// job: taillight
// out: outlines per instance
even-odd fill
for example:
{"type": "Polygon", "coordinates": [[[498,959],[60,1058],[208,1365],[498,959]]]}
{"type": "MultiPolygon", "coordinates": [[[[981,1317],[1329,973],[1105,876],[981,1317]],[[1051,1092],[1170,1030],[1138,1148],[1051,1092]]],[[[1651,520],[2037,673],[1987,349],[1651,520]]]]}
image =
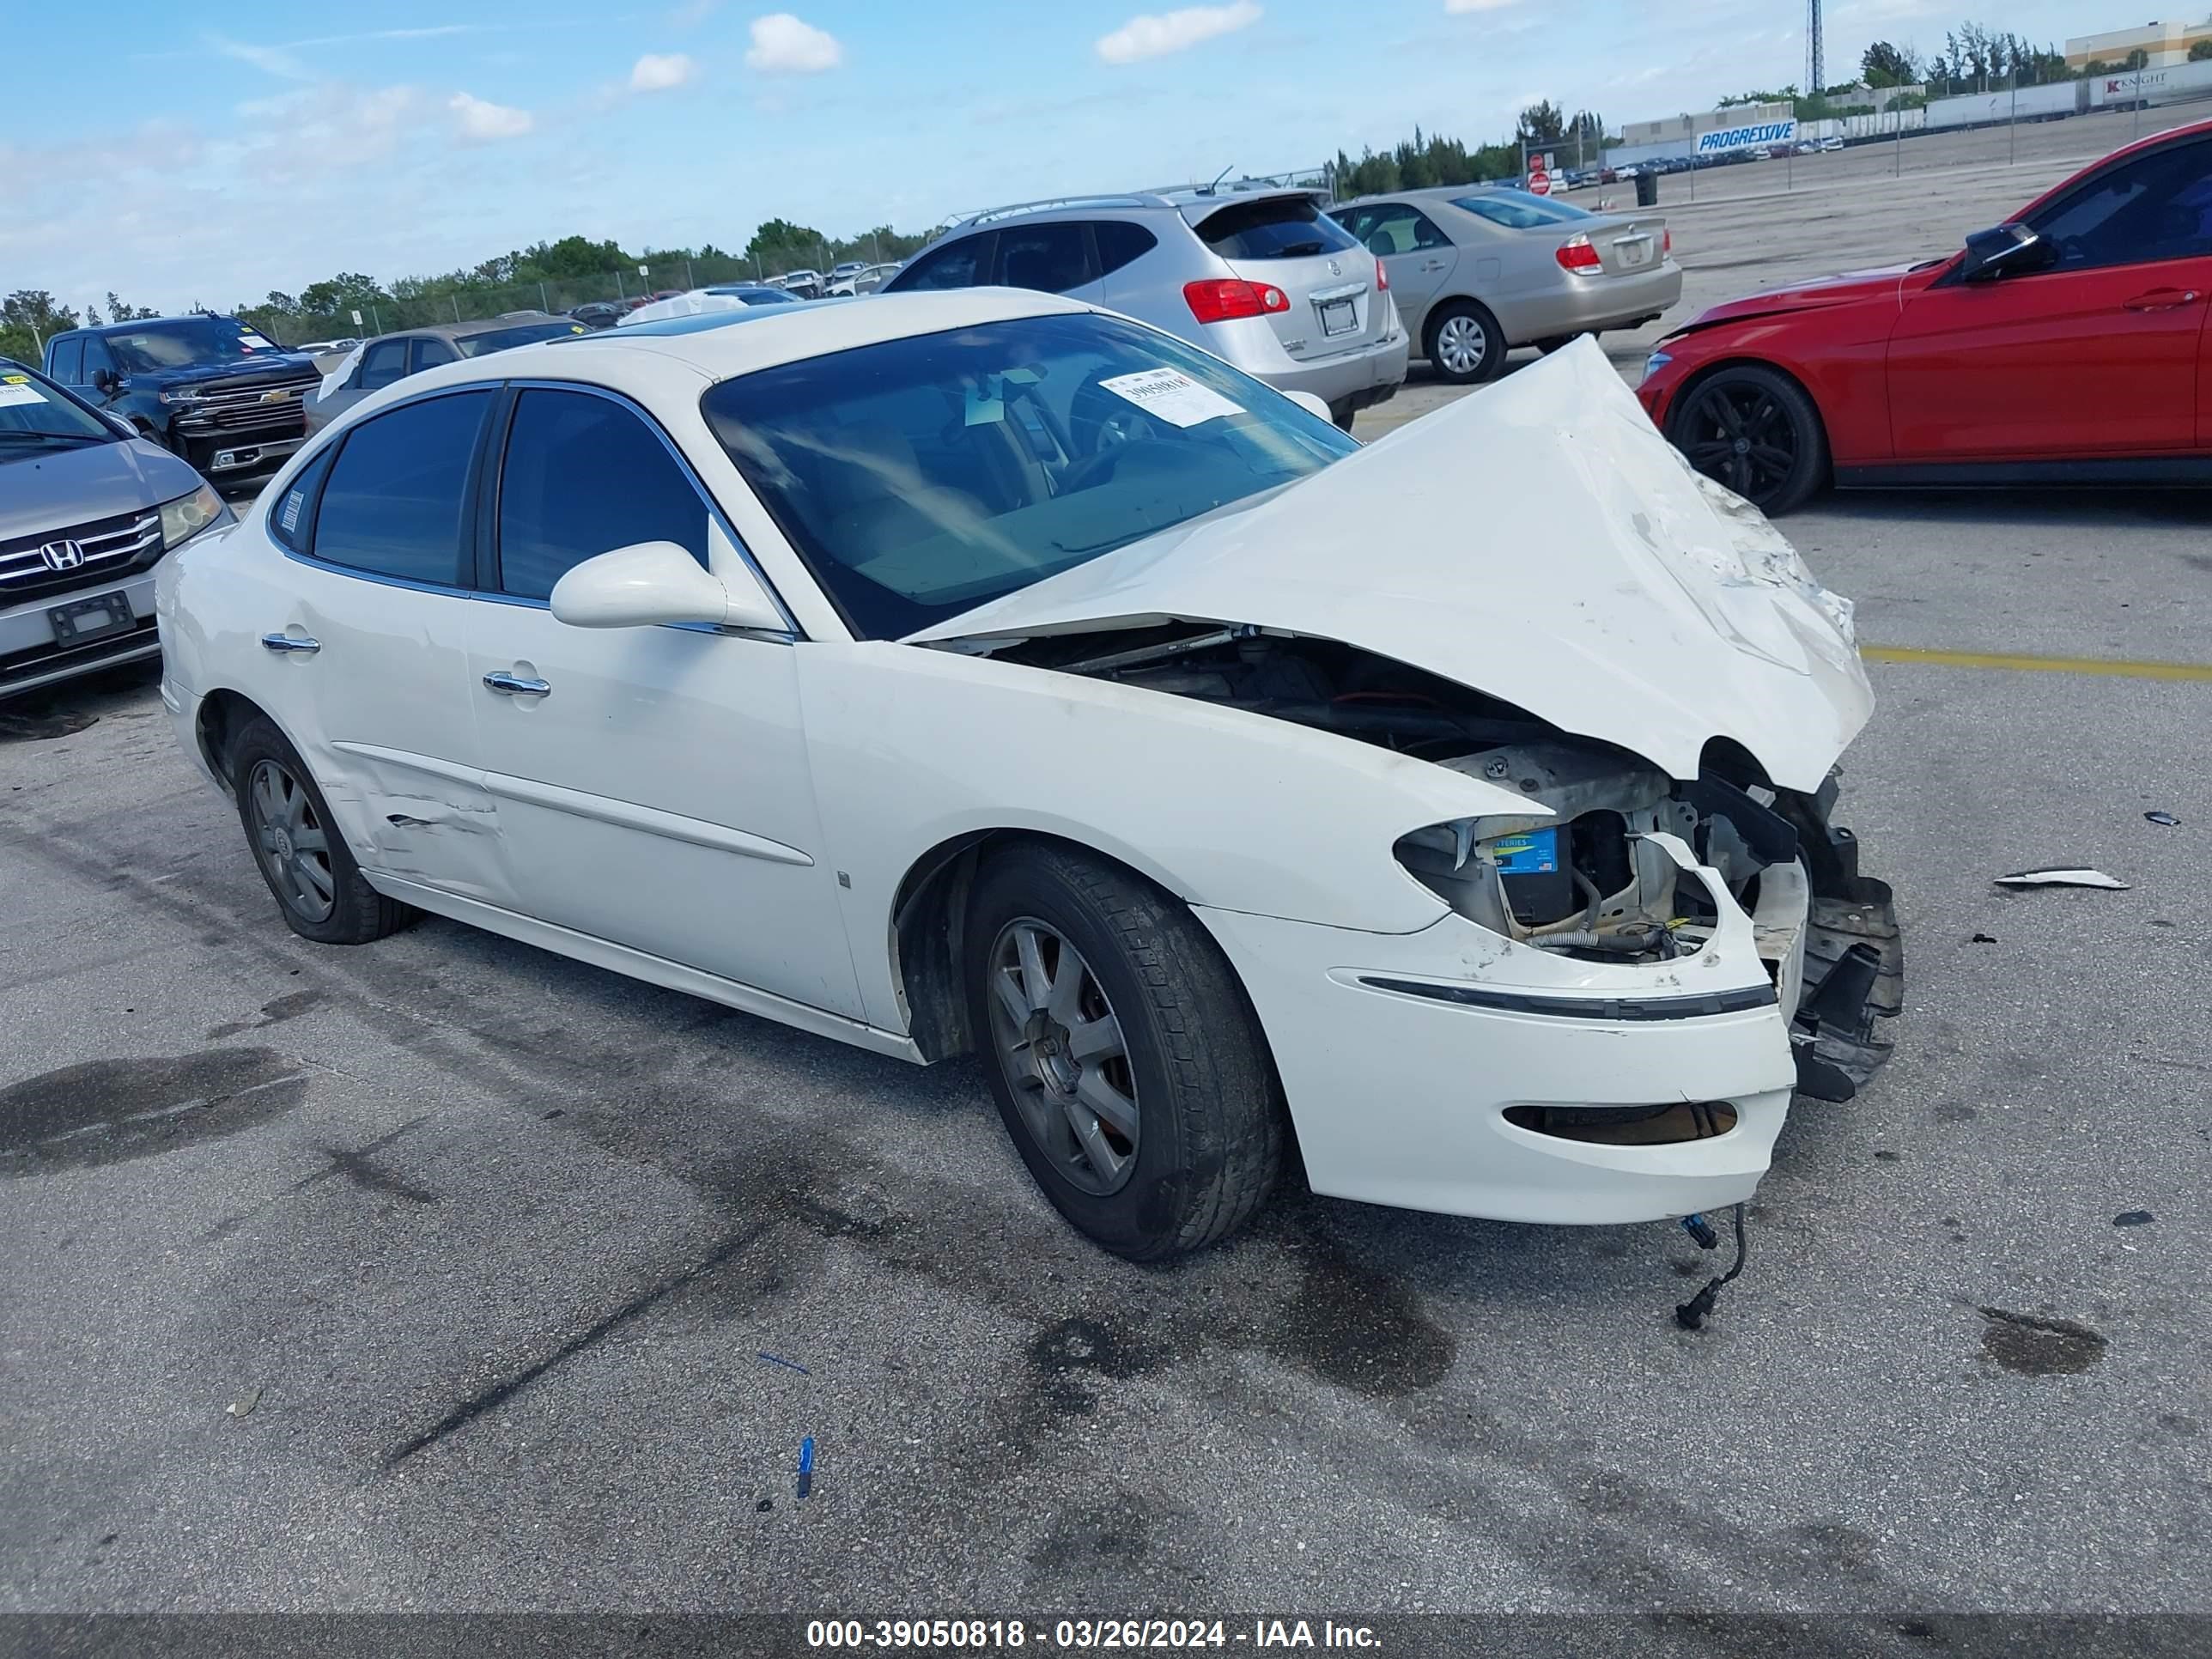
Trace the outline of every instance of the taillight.
{"type": "Polygon", "coordinates": [[[1601,268],[1601,257],[1584,234],[1577,234],[1559,246],[1555,253],[1557,263],[1564,269],[1571,272],[1595,270],[1601,268]]]}
{"type": "Polygon", "coordinates": [[[1671,228],[1662,229],[1662,258],[1671,254],[1672,246],[1671,228]]]}
{"type": "Polygon", "coordinates": [[[1212,279],[1188,283],[1184,287],[1185,298],[1197,321],[1202,324],[1243,319],[1288,311],[1291,305],[1285,292],[1274,285],[1234,279],[1212,279]]]}
{"type": "Polygon", "coordinates": [[[1390,287],[1386,268],[1381,259],[1376,261],[1376,286],[1378,292],[1388,292],[1390,287]]]}

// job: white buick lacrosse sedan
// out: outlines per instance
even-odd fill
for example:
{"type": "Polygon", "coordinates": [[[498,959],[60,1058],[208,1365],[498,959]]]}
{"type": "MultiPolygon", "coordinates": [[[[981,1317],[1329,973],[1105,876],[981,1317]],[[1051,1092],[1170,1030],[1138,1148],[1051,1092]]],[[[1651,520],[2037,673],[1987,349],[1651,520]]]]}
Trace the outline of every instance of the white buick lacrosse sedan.
{"type": "Polygon", "coordinates": [[[444,366],[366,399],[303,450],[234,529],[187,544],[160,574],[167,701],[185,749],[229,797],[283,917],[309,940],[361,945],[427,911],[917,1063],[980,1049],[1012,1141],[1054,1205],[1109,1249],[1153,1258],[1218,1239],[1261,1205],[1294,1138],[1307,1179],[1324,1194],[1547,1224],[1637,1222],[1741,1201],[1764,1171],[1794,1091],[1843,1100],[1887,1052],[1876,1017],[1898,1009],[1901,958],[1887,894],[1832,819],[1834,763],[1871,708],[1844,602],[1825,592],[1757,513],[1684,467],[1595,348],[1583,344],[1362,449],[1303,404],[1141,324],[1049,295],[982,289],[654,324],[444,366]]]}

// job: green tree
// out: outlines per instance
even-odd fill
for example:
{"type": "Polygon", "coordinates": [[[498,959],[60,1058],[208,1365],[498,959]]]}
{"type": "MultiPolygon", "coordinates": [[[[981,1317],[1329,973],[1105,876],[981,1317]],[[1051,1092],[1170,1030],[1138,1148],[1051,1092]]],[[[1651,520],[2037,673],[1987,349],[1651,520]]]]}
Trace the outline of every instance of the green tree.
{"type": "Polygon", "coordinates": [[[2212,36],[2197,40],[2191,45],[2188,55],[2189,61],[2194,62],[2212,59],[2212,36]]]}
{"type": "Polygon", "coordinates": [[[1877,88],[1915,84],[1919,81],[1920,69],[1916,52],[1909,46],[1901,46],[1887,41],[1875,41],[1866,48],[1862,58],[1862,76],[1867,87],[1877,88]]]}
{"type": "Polygon", "coordinates": [[[79,327],[81,319],[71,308],[58,304],[51,294],[44,289],[16,289],[0,301],[0,356],[37,365],[43,360],[43,341],[55,333],[79,327]]]}
{"type": "Polygon", "coordinates": [[[1549,98],[1521,110],[1516,137],[1526,143],[1540,145],[1556,145],[1564,139],[1566,129],[1565,117],[1549,98]]]}

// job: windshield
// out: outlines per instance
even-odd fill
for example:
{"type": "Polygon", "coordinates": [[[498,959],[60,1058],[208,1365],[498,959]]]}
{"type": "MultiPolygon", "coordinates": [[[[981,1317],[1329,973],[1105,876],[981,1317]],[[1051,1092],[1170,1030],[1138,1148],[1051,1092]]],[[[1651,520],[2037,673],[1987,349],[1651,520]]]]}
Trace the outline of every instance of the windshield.
{"type": "Polygon", "coordinates": [[[713,387],[702,402],[711,428],[858,635],[896,639],[1215,509],[1310,476],[1357,447],[1331,424],[1213,359],[1133,323],[1085,313],[1024,319],[885,342],[749,374],[713,387]]]}
{"type": "Polygon", "coordinates": [[[532,343],[584,334],[589,331],[582,324],[563,319],[529,324],[459,337],[453,343],[462,356],[471,358],[532,343]]]}
{"type": "Polygon", "coordinates": [[[37,451],[120,440],[120,433],[52,383],[13,364],[0,360],[0,465],[37,451]]]}
{"type": "Polygon", "coordinates": [[[165,370],[252,360],[282,351],[283,348],[268,336],[231,318],[203,316],[133,325],[128,331],[108,331],[101,336],[127,373],[158,373],[165,370]]]}
{"type": "Polygon", "coordinates": [[[1539,228],[1595,216],[1577,206],[1516,191],[1496,191],[1453,198],[1454,206],[1508,228],[1539,228]]]}

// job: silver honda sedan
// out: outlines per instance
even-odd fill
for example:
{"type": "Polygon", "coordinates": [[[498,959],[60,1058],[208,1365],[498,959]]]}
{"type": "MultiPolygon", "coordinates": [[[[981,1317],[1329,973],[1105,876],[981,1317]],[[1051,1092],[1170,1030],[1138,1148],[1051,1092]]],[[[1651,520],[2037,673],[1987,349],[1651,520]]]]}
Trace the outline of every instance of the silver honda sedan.
{"type": "Polygon", "coordinates": [[[1513,187],[1454,185],[1362,198],[1330,209],[1331,216],[1382,260],[1404,325],[1441,380],[1462,384],[1486,381],[1502,370],[1507,352],[1522,344],[1553,349],[1580,334],[1637,327],[1656,318],[1680,300],[1683,273],[1671,257],[1671,238],[1664,216],[1650,212],[1599,213],[1513,187]]]}

